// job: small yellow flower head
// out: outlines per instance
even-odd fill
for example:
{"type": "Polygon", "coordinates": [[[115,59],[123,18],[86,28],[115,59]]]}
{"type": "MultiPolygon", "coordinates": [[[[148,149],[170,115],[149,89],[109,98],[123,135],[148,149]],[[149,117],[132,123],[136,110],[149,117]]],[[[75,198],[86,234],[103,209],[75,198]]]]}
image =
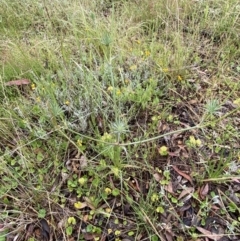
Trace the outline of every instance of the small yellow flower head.
{"type": "Polygon", "coordinates": [[[74,202],[74,207],[77,209],[81,209],[87,206],[86,205],[86,204],[79,201],[75,203],[74,202]]]}
{"type": "Polygon", "coordinates": [[[150,54],[150,51],[146,50],[145,53],[146,58],[147,57],[150,56],[151,52],[150,54]]]}
{"type": "Polygon", "coordinates": [[[129,84],[130,82],[130,80],[129,79],[125,79],[124,83],[125,81],[125,84],[129,84]]]}
{"type": "Polygon", "coordinates": [[[77,142],[77,144],[80,148],[82,145],[82,140],[78,139],[77,142]]]}
{"type": "Polygon", "coordinates": [[[158,117],[157,116],[153,116],[151,119],[153,120],[151,121],[155,121],[154,122],[158,120],[158,117]]]}
{"type": "Polygon", "coordinates": [[[196,140],[194,136],[190,136],[189,139],[189,143],[192,145],[196,145],[196,140]]]}
{"type": "Polygon", "coordinates": [[[75,217],[69,217],[67,221],[69,225],[70,224],[75,225],[76,224],[76,220],[75,217]]]}
{"type": "Polygon", "coordinates": [[[41,98],[39,97],[37,97],[36,100],[36,102],[41,102],[41,98]]]}
{"type": "Polygon", "coordinates": [[[161,156],[165,156],[168,155],[168,148],[165,146],[161,146],[159,149],[159,153],[161,156]]]}
{"type": "Polygon", "coordinates": [[[174,118],[173,115],[169,115],[167,118],[168,121],[172,122],[174,118]]]}
{"type": "Polygon", "coordinates": [[[182,81],[183,80],[181,76],[179,74],[177,77],[178,81],[182,81]]]}
{"type": "Polygon", "coordinates": [[[151,201],[154,202],[158,201],[159,199],[159,197],[157,193],[153,193],[151,197],[151,201]]]}
{"type": "Polygon", "coordinates": [[[164,213],[164,211],[163,207],[157,207],[156,210],[157,213],[164,213]]]}
{"type": "Polygon", "coordinates": [[[111,208],[107,208],[105,209],[106,213],[111,213],[111,208]]]}
{"type": "Polygon", "coordinates": [[[65,102],[65,105],[69,105],[70,103],[67,99],[65,102]]]}
{"type": "Polygon", "coordinates": [[[121,90],[119,88],[116,92],[117,95],[121,95],[121,90]]]}
{"type": "Polygon", "coordinates": [[[112,229],[109,228],[108,230],[108,234],[111,234],[112,233],[112,229]]]}
{"type": "Polygon", "coordinates": [[[115,176],[118,177],[119,175],[120,170],[116,167],[112,167],[112,171],[115,176]]]}
{"type": "Polygon", "coordinates": [[[82,177],[78,179],[78,181],[80,185],[84,185],[87,181],[86,178],[82,177]]]}
{"type": "Polygon", "coordinates": [[[114,234],[117,236],[118,236],[122,233],[121,232],[120,230],[116,230],[114,234]]]}
{"type": "Polygon", "coordinates": [[[134,71],[135,70],[137,69],[137,65],[132,65],[131,67],[130,65],[130,70],[134,71]]]}
{"type": "Polygon", "coordinates": [[[198,139],[196,140],[194,136],[190,136],[189,139],[189,144],[192,146],[201,146],[202,143],[200,139],[198,139]]]}
{"type": "Polygon", "coordinates": [[[141,41],[140,40],[136,40],[137,44],[141,44],[141,41]]]}
{"type": "Polygon", "coordinates": [[[164,213],[164,211],[163,207],[160,206],[156,208],[156,212],[158,213],[162,213],[160,214],[164,213]]]}
{"type": "Polygon", "coordinates": [[[108,92],[112,92],[114,88],[111,86],[110,85],[107,89],[108,92]]]}
{"type": "Polygon", "coordinates": [[[200,139],[197,139],[196,141],[196,145],[199,146],[201,146],[202,143],[200,139]]]}
{"type": "Polygon", "coordinates": [[[111,194],[112,190],[109,188],[105,188],[105,190],[104,190],[107,195],[111,194]]]}
{"type": "Polygon", "coordinates": [[[239,98],[235,100],[234,99],[233,104],[234,104],[238,106],[240,106],[240,98],[239,98]]]}
{"type": "Polygon", "coordinates": [[[111,134],[107,133],[106,131],[103,136],[101,138],[102,142],[103,141],[111,140],[112,138],[111,134]]]}
{"type": "Polygon", "coordinates": [[[164,68],[161,70],[165,73],[169,72],[169,69],[168,68],[164,68]]]}
{"type": "Polygon", "coordinates": [[[31,85],[31,89],[34,90],[36,89],[36,87],[34,83],[32,84],[31,85]]]}

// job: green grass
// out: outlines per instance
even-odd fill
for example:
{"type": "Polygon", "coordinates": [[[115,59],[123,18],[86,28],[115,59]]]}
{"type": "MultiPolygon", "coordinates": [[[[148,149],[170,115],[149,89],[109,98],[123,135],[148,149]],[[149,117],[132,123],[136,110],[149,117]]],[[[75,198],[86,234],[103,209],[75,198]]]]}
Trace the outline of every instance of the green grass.
{"type": "Polygon", "coordinates": [[[19,1],[0,2],[0,104],[0,208],[0,240],[14,240],[39,240],[38,233],[45,235],[49,225],[51,237],[58,240],[200,240],[203,236],[210,238],[210,233],[236,240],[240,238],[239,190],[238,186],[240,159],[239,133],[240,57],[239,35],[240,31],[240,5],[237,0],[195,1],[190,4],[187,0],[175,1],[144,0],[140,1],[107,1],[47,0],[33,2],[29,0],[19,1]],[[6,84],[10,81],[28,79],[30,84],[6,84]],[[215,222],[215,228],[209,224],[215,222]]]}

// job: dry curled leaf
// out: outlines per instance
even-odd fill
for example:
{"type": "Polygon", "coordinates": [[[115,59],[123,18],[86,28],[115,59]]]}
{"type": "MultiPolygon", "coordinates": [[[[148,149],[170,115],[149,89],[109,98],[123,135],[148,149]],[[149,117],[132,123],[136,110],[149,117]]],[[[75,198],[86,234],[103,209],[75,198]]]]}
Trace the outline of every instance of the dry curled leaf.
{"type": "Polygon", "coordinates": [[[172,194],[174,194],[173,187],[173,185],[171,181],[166,185],[164,186],[164,190],[172,194]]]}
{"type": "Polygon", "coordinates": [[[140,187],[137,179],[133,177],[132,177],[130,181],[129,179],[129,186],[130,186],[135,190],[139,192],[141,192],[141,188],[140,187]]]}
{"type": "Polygon", "coordinates": [[[48,241],[50,238],[50,228],[47,221],[45,219],[41,219],[40,221],[41,229],[41,236],[44,241],[48,241]]]}
{"type": "Polygon", "coordinates": [[[33,234],[33,233],[35,226],[32,222],[30,225],[29,223],[26,227],[26,234],[25,239],[28,240],[33,234]]]}
{"type": "Polygon", "coordinates": [[[64,226],[66,222],[66,220],[65,219],[61,219],[58,223],[57,225],[58,229],[62,229],[64,226]]]}
{"type": "Polygon", "coordinates": [[[192,179],[190,176],[180,170],[175,166],[172,166],[175,171],[180,175],[186,179],[192,184],[193,184],[192,179]]]}
{"type": "Polygon", "coordinates": [[[209,191],[209,187],[208,182],[207,184],[201,187],[199,193],[201,198],[204,199],[207,195],[209,191]]]}
{"type": "Polygon", "coordinates": [[[79,160],[81,169],[83,169],[88,166],[88,161],[85,155],[82,155],[79,160]]]}
{"type": "Polygon", "coordinates": [[[95,208],[92,202],[88,197],[84,197],[85,202],[90,209],[95,210],[95,208]]]}
{"type": "Polygon", "coordinates": [[[10,81],[5,83],[5,86],[17,86],[30,84],[30,80],[26,79],[18,79],[20,80],[16,80],[10,81]]]}
{"type": "Polygon", "coordinates": [[[224,236],[220,234],[221,235],[213,233],[201,227],[196,227],[198,230],[199,231],[203,234],[208,238],[215,241],[221,240],[220,239],[224,236]]]}
{"type": "Polygon", "coordinates": [[[50,237],[50,228],[47,221],[45,219],[41,219],[38,224],[32,223],[28,224],[26,227],[26,233],[25,240],[27,240],[32,237],[35,237],[42,240],[43,241],[49,241],[50,237]]]}
{"type": "Polygon", "coordinates": [[[189,195],[191,198],[194,191],[194,188],[192,187],[188,187],[183,190],[182,191],[179,196],[178,199],[179,200],[185,196],[188,195],[189,195]]]}
{"type": "Polygon", "coordinates": [[[158,173],[154,173],[153,175],[154,179],[158,182],[160,182],[162,178],[160,174],[158,173]]]}
{"type": "Polygon", "coordinates": [[[90,233],[83,233],[84,239],[87,240],[94,240],[95,236],[94,234],[90,233]]]}

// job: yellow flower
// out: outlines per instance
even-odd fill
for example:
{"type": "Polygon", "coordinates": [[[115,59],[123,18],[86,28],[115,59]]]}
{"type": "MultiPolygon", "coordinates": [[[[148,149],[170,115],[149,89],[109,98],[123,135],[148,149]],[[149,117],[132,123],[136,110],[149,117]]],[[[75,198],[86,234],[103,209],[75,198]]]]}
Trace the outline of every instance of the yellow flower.
{"type": "Polygon", "coordinates": [[[70,103],[67,99],[65,102],[65,105],[69,105],[70,103]]]}
{"type": "Polygon", "coordinates": [[[82,140],[78,139],[77,142],[77,144],[80,148],[82,145],[82,140]]]}
{"type": "Polygon", "coordinates": [[[199,146],[201,146],[202,143],[200,139],[197,139],[196,141],[196,145],[199,146]]]}
{"type": "Polygon", "coordinates": [[[116,236],[118,236],[122,233],[121,232],[120,230],[116,230],[115,233],[116,236]]]}
{"type": "Polygon", "coordinates": [[[34,83],[32,84],[31,85],[31,89],[34,90],[36,89],[36,87],[34,83]]]}
{"type": "Polygon", "coordinates": [[[67,221],[69,223],[67,224],[71,224],[75,225],[76,223],[76,219],[73,217],[69,217],[67,221]]]}
{"type": "Polygon", "coordinates": [[[107,208],[105,209],[106,213],[110,213],[111,212],[111,208],[107,208]]]}
{"type": "Polygon", "coordinates": [[[172,116],[174,115],[169,115],[167,118],[168,121],[172,122],[174,117],[172,116]]]}
{"type": "Polygon", "coordinates": [[[181,76],[179,74],[177,77],[178,81],[182,81],[183,80],[181,76]]]}
{"type": "Polygon", "coordinates": [[[121,95],[121,90],[119,88],[116,92],[117,95],[121,95]]]}
{"type": "Polygon", "coordinates": [[[141,44],[141,41],[140,40],[136,40],[137,44],[141,44]]]}
{"type": "Polygon", "coordinates": [[[112,138],[111,134],[107,133],[106,131],[103,136],[101,138],[102,142],[103,141],[111,140],[112,138]]]}
{"type": "Polygon", "coordinates": [[[130,82],[129,78],[128,80],[127,78],[124,82],[126,83],[124,84],[129,84],[130,82]]]}
{"type": "Polygon", "coordinates": [[[163,207],[160,206],[156,208],[156,212],[158,213],[162,213],[160,214],[164,213],[164,211],[163,207]]]}
{"type": "Polygon", "coordinates": [[[40,102],[41,100],[40,96],[39,98],[38,96],[36,99],[36,102],[40,102]]]}
{"type": "Polygon", "coordinates": [[[114,175],[118,177],[119,175],[120,170],[116,167],[113,167],[111,168],[114,175]]]}
{"type": "Polygon", "coordinates": [[[233,104],[240,106],[240,98],[239,98],[235,100],[234,99],[233,104]]]}
{"type": "Polygon", "coordinates": [[[137,65],[132,65],[131,67],[130,65],[130,70],[134,71],[135,70],[137,69],[137,65]]]}
{"type": "Polygon", "coordinates": [[[196,140],[194,136],[190,136],[189,139],[189,143],[192,145],[196,145],[196,140]]]}
{"type": "Polygon", "coordinates": [[[82,177],[78,179],[78,182],[81,184],[79,185],[84,185],[85,184],[87,180],[83,177],[82,177]]]}
{"type": "Polygon", "coordinates": [[[112,233],[112,229],[110,227],[108,230],[108,234],[111,234],[112,233]]]}
{"type": "Polygon", "coordinates": [[[74,207],[77,209],[81,209],[87,206],[86,205],[86,204],[79,201],[75,203],[74,202],[74,207]]]}
{"type": "Polygon", "coordinates": [[[196,140],[194,136],[190,136],[189,139],[189,144],[193,146],[201,146],[202,143],[200,139],[198,139],[196,140]]]}
{"type": "Polygon", "coordinates": [[[111,86],[109,86],[107,90],[108,92],[112,92],[114,88],[111,86]]]}
{"type": "Polygon", "coordinates": [[[168,68],[164,68],[161,70],[165,73],[169,72],[169,69],[168,68]]]}
{"type": "Polygon", "coordinates": [[[107,195],[110,194],[111,194],[112,190],[109,188],[105,188],[105,190],[104,190],[107,195]]]}
{"type": "Polygon", "coordinates": [[[158,120],[158,117],[157,116],[153,116],[151,119],[153,120],[151,121],[155,121],[154,122],[158,120]]]}
{"type": "Polygon", "coordinates": [[[147,57],[150,56],[151,52],[150,54],[150,51],[146,50],[145,53],[146,58],[147,57]]]}
{"type": "Polygon", "coordinates": [[[165,146],[163,146],[159,148],[159,153],[161,156],[165,156],[168,155],[168,148],[165,146]]]}
{"type": "Polygon", "coordinates": [[[159,198],[159,197],[157,193],[153,193],[151,197],[151,201],[154,202],[158,200],[159,198]]]}

